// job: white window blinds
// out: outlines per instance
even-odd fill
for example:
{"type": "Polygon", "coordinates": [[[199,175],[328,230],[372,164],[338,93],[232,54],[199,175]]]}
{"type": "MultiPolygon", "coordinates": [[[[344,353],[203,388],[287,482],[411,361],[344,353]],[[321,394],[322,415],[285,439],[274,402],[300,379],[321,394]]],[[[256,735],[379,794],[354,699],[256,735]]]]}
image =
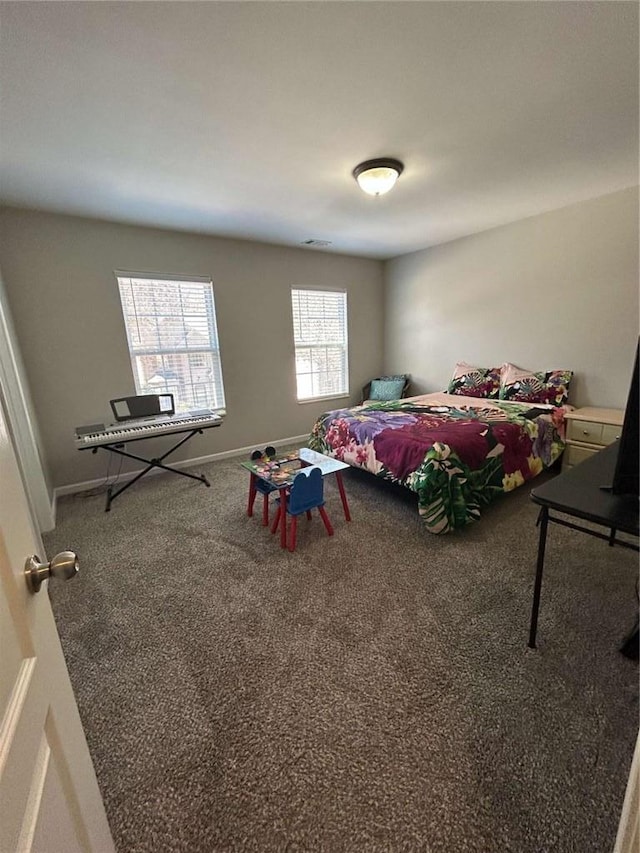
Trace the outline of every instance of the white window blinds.
{"type": "Polygon", "coordinates": [[[297,399],[304,400],[348,394],[348,346],[347,323],[347,296],[345,292],[315,290],[292,289],[292,305],[297,385],[297,399]]]}
{"type": "Polygon", "coordinates": [[[225,402],[212,281],[204,279],[185,279],[154,277],[138,274],[118,274],[117,277],[136,389],[138,394],[171,392],[174,396],[177,412],[201,408],[224,409],[225,402]]]}

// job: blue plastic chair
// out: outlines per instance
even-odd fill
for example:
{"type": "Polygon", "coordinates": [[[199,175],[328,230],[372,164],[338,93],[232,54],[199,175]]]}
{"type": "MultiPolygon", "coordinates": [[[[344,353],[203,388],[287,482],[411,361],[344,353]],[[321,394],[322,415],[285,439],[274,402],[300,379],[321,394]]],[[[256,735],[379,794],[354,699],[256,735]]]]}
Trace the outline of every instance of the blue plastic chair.
{"type": "MultiPolygon", "coordinates": [[[[317,465],[302,469],[295,477],[287,497],[285,510],[291,518],[290,532],[288,537],[288,548],[292,552],[296,549],[297,518],[305,512],[308,518],[311,518],[311,510],[317,508],[329,536],[334,534],[333,527],[324,507],[323,488],[323,479],[321,470],[317,465]]],[[[277,530],[283,508],[280,501],[278,501],[278,510],[271,528],[272,534],[277,530]]]]}

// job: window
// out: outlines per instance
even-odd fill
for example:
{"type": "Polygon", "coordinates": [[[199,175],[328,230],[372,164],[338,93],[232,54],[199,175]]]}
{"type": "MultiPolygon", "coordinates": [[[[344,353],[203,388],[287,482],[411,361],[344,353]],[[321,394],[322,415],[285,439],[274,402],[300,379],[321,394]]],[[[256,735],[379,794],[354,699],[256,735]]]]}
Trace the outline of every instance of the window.
{"type": "Polygon", "coordinates": [[[346,292],[292,289],[292,302],[297,388],[297,400],[304,400],[348,394],[347,299],[346,292]]]}
{"type": "Polygon", "coordinates": [[[224,394],[212,283],[210,279],[187,279],[135,274],[118,274],[117,277],[136,389],[138,394],[171,392],[175,397],[176,412],[208,407],[216,409],[225,408],[224,394]]]}

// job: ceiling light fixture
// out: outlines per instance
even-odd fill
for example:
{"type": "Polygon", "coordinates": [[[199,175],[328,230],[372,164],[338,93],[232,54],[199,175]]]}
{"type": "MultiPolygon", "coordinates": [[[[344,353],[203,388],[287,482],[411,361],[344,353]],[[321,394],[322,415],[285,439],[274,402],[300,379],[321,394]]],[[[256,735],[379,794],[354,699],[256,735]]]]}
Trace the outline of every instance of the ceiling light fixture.
{"type": "Polygon", "coordinates": [[[358,165],[353,171],[353,175],[362,190],[366,193],[374,196],[378,196],[386,193],[392,189],[404,168],[403,163],[398,160],[390,158],[380,158],[366,161],[358,165]]]}

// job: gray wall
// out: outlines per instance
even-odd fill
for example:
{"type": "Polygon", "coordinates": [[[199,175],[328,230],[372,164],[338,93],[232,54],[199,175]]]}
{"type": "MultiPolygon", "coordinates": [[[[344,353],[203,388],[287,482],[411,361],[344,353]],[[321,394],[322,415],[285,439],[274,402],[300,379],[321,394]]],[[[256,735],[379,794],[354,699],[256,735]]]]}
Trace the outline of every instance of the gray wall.
{"type": "Polygon", "coordinates": [[[106,456],[75,451],[72,431],[77,424],[110,419],[109,398],[135,392],[114,271],[118,269],[211,276],[214,282],[228,414],[222,427],[197,438],[180,458],[205,455],[307,433],[317,415],[344,400],[300,404],[296,402],[290,310],[291,285],[342,288],[348,290],[351,400],[356,402],[362,384],[383,369],[382,340],[385,347],[384,368],[390,372],[411,372],[416,390],[429,391],[445,388],[456,360],[486,365],[510,361],[530,369],[569,368],[577,371],[570,401],[577,405],[624,406],[638,331],[638,189],[633,188],[389,261],[383,266],[380,262],[314,251],[131,226],[9,208],[0,211],[0,263],[34,403],[52,483],[56,487],[104,476],[106,456]]]}
{"type": "Polygon", "coordinates": [[[570,394],[571,404],[623,408],[628,392],[638,332],[638,188],[632,188],[387,261],[385,268],[385,371],[412,373],[415,388],[425,392],[445,389],[457,360],[488,367],[510,361],[524,368],[539,370],[566,368],[576,371],[570,394]]]}
{"type": "MultiPolygon", "coordinates": [[[[213,278],[228,415],[221,427],[197,437],[177,459],[205,455],[308,433],[318,413],[349,401],[298,403],[296,398],[290,299],[290,286],[314,286],[345,289],[348,293],[350,378],[351,401],[358,401],[362,384],[382,370],[383,283],[381,262],[314,251],[108,223],[94,220],[5,208],[0,213],[0,261],[54,487],[104,476],[106,455],[75,451],[72,434],[76,425],[111,419],[108,400],[135,392],[114,269],[205,276],[213,278]]],[[[151,455],[158,446],[157,442],[147,447],[137,445],[151,455]]]]}

